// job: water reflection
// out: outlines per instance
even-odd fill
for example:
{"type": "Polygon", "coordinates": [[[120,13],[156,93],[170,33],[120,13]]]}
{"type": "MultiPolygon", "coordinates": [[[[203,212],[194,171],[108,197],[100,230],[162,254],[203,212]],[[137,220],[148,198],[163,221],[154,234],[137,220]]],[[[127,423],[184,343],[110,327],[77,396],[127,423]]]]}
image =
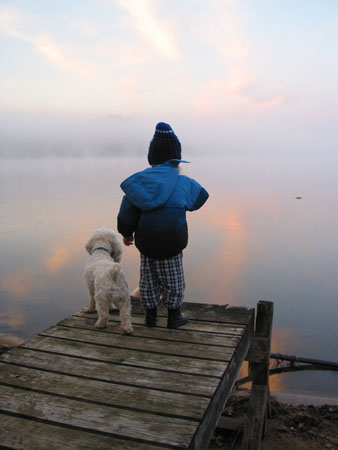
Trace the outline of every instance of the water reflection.
{"type": "Polygon", "coordinates": [[[221,304],[228,303],[237,304],[236,286],[238,278],[247,262],[247,245],[248,233],[246,223],[242,213],[238,208],[231,208],[219,209],[216,205],[218,199],[210,198],[209,202],[196,218],[191,214],[189,222],[193,222],[193,232],[191,232],[189,246],[185,253],[185,260],[187,269],[188,284],[194,290],[194,294],[200,298],[203,291],[210,302],[221,304]]]}
{"type": "Polygon", "coordinates": [[[26,296],[32,290],[33,286],[33,281],[34,273],[30,268],[21,272],[14,273],[6,275],[1,279],[0,284],[0,289],[5,291],[11,295],[15,298],[22,298],[26,296]]]}
{"type": "MultiPolygon", "coordinates": [[[[321,177],[317,172],[318,161],[227,159],[211,160],[199,158],[183,168],[184,172],[200,181],[209,191],[210,199],[200,211],[188,214],[189,228],[189,245],[183,254],[187,287],[185,300],[254,307],[259,299],[272,300],[275,304],[272,351],[329,360],[338,360],[337,348],[338,338],[337,320],[338,316],[336,267],[338,262],[336,235],[338,220],[334,194],[338,188],[333,164],[329,160],[321,177]],[[299,192],[303,197],[301,201],[294,199],[299,192]]],[[[87,293],[82,274],[87,256],[84,247],[88,237],[99,226],[116,227],[116,217],[122,194],[118,183],[131,173],[145,168],[145,158],[87,159],[5,160],[1,162],[1,228],[0,333],[13,333],[25,339],[87,305],[87,293]]],[[[272,390],[285,391],[314,392],[324,395],[338,396],[337,373],[315,373],[279,375],[271,378],[272,390]]],[[[138,286],[139,254],[133,246],[125,249],[122,262],[131,290],[138,286]]]]}
{"type": "Polygon", "coordinates": [[[6,312],[0,312],[0,325],[3,326],[7,326],[14,330],[18,330],[25,322],[25,319],[22,310],[17,306],[10,306],[6,312]]]}
{"type": "Polygon", "coordinates": [[[53,273],[57,271],[61,268],[65,266],[69,260],[71,256],[70,250],[65,244],[61,244],[51,249],[45,260],[45,264],[47,272],[49,273],[53,273]]]}

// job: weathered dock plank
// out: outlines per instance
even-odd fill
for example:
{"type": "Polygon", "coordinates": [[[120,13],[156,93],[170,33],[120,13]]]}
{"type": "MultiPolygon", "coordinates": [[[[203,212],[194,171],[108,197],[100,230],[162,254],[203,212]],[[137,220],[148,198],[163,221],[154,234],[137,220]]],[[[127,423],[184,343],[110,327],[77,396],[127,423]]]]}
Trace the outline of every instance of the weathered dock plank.
{"type": "MultiPolygon", "coordinates": [[[[42,350],[72,356],[85,356],[95,360],[111,362],[132,366],[143,367],[184,373],[209,375],[210,376],[221,376],[227,366],[226,362],[198,359],[189,357],[148,352],[131,350],[127,348],[123,349],[118,348],[114,348],[114,352],[109,346],[105,346],[64,339],[55,338],[46,336],[36,336],[22,344],[23,348],[42,350]]],[[[124,338],[128,339],[129,335],[124,338]]]]}
{"type": "Polygon", "coordinates": [[[110,435],[89,432],[84,429],[74,429],[44,422],[40,422],[26,418],[11,416],[0,413],[0,432],[2,448],[34,450],[71,450],[75,449],[88,450],[109,450],[113,449],[124,450],[163,450],[163,446],[159,446],[140,442],[115,438],[110,435]]]}
{"type": "MultiPolygon", "coordinates": [[[[241,336],[246,325],[240,324],[236,324],[232,322],[228,324],[218,322],[214,322],[202,320],[191,320],[184,326],[184,330],[194,331],[201,332],[210,333],[231,334],[241,336]]],[[[159,316],[158,318],[157,327],[167,329],[167,319],[164,315],[163,317],[159,316]]],[[[119,328],[119,320],[117,315],[110,316],[110,323],[118,332],[119,328]]],[[[144,325],[144,315],[133,315],[133,324],[144,325]]],[[[78,313],[78,316],[82,317],[93,318],[97,318],[95,314],[78,313]]]]}
{"type": "Polygon", "coordinates": [[[0,361],[1,383],[13,387],[17,386],[28,390],[32,390],[77,399],[85,399],[91,402],[99,403],[105,405],[125,407],[125,405],[136,410],[145,411],[149,411],[174,416],[200,420],[209,402],[209,398],[200,398],[189,394],[171,393],[145,388],[110,383],[49,372],[18,366],[13,369],[13,367],[0,361]]]}
{"type": "Polygon", "coordinates": [[[169,442],[174,446],[181,447],[187,447],[196,428],[196,422],[184,419],[176,418],[126,409],[105,406],[46,394],[0,385],[0,397],[2,401],[2,411],[7,413],[18,414],[26,417],[33,416],[37,419],[44,420],[68,426],[107,433],[121,437],[143,440],[165,444],[169,442]]]}
{"type": "MultiPolygon", "coordinates": [[[[219,322],[219,323],[248,325],[250,322],[250,311],[253,311],[250,308],[226,305],[217,305],[206,303],[198,303],[190,302],[188,303],[184,303],[184,311],[188,312],[190,318],[199,321],[219,322]]],[[[145,314],[139,301],[135,300],[133,302],[133,314],[145,314]]],[[[160,315],[166,316],[166,310],[164,305],[160,305],[158,309],[160,315]]]]}
{"type": "Polygon", "coordinates": [[[121,336],[118,314],[111,314],[108,328],[100,331],[94,328],[96,314],[77,313],[0,356],[0,446],[12,448],[37,449],[67,449],[106,448],[152,450],[163,448],[205,450],[225,404],[252,339],[254,310],[202,304],[184,304],[191,318],[188,324],[177,330],[167,330],[165,309],[161,309],[157,328],[145,328],[143,311],[138,302],[133,301],[133,323],[135,331],[134,336],[121,336]]]}
{"type": "Polygon", "coordinates": [[[114,383],[123,383],[128,386],[132,385],[157,389],[163,391],[183,393],[187,391],[188,384],[190,394],[211,397],[219,383],[219,378],[200,375],[194,375],[184,374],[184,378],[180,373],[160,371],[146,368],[133,367],[132,372],[129,366],[103,362],[92,360],[86,357],[81,358],[23,348],[19,347],[1,355],[0,360],[15,366],[16,365],[64,374],[73,375],[87,379],[92,379],[114,383]]]}
{"type": "Polygon", "coordinates": [[[147,338],[136,336],[124,336],[120,334],[97,333],[93,328],[84,329],[65,327],[58,325],[49,328],[40,334],[40,336],[45,336],[73,340],[89,343],[93,343],[116,348],[133,350],[172,355],[183,356],[222,361],[229,361],[233,353],[233,347],[210,346],[198,343],[173,342],[167,341],[164,349],[158,346],[158,342],[153,338],[147,338]]]}
{"type": "MultiPolygon", "coordinates": [[[[134,335],[136,337],[144,337],[154,339],[163,339],[167,341],[193,343],[199,344],[201,341],[201,332],[189,331],[185,329],[181,329],[179,334],[176,330],[168,330],[164,324],[164,319],[159,319],[162,323],[162,327],[158,326],[152,329],[144,327],[144,317],[133,316],[134,335]]],[[[85,316],[76,315],[66,318],[57,325],[75,328],[90,329],[92,330],[110,334],[116,334],[120,335],[121,333],[117,325],[119,322],[117,318],[115,324],[111,319],[108,327],[105,329],[97,330],[93,327],[96,320],[93,318],[93,314],[85,316]],[[116,326],[111,326],[113,322],[116,326]]],[[[236,347],[240,341],[243,330],[243,327],[237,329],[233,327],[227,328],[228,333],[220,333],[211,332],[203,334],[203,344],[210,346],[216,345],[217,346],[236,347]],[[227,334],[227,340],[224,339],[224,334],[227,334]]]]}

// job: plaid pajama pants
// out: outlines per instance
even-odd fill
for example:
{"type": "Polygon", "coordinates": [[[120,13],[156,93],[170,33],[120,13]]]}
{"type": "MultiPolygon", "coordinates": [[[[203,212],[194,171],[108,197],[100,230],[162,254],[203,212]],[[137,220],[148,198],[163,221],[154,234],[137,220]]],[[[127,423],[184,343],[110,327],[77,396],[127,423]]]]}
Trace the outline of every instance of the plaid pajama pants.
{"type": "Polygon", "coordinates": [[[183,254],[181,253],[171,258],[165,259],[153,259],[141,254],[140,279],[140,290],[141,302],[146,309],[155,308],[160,302],[162,296],[162,300],[168,309],[174,309],[179,307],[183,301],[185,285],[183,267],[183,254]]]}

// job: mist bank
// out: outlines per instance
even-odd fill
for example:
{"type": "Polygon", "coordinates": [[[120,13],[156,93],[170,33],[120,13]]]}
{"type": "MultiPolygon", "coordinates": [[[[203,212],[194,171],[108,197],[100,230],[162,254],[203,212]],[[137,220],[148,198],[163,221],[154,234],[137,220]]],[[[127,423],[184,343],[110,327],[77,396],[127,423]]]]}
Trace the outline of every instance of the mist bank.
{"type": "Polygon", "coordinates": [[[105,157],[129,155],[139,156],[145,152],[138,143],[131,140],[123,142],[113,137],[110,139],[105,139],[101,137],[96,138],[92,136],[80,137],[74,136],[70,138],[59,136],[53,138],[36,136],[28,138],[24,136],[8,137],[1,136],[0,153],[0,158],[7,159],[36,158],[45,158],[54,157],[67,158],[97,156],[98,157],[105,157]]]}
{"type": "Polygon", "coordinates": [[[91,116],[87,115],[80,115],[76,116],[67,114],[60,115],[54,114],[30,114],[26,113],[16,114],[0,114],[1,121],[0,130],[0,158],[18,158],[35,157],[39,158],[50,157],[68,157],[101,156],[106,157],[126,154],[131,155],[143,154],[145,145],[149,143],[139,124],[135,121],[118,115],[91,116]]]}
{"type": "Polygon", "coordinates": [[[262,116],[252,120],[248,120],[231,117],[196,117],[165,113],[151,116],[125,116],[117,114],[83,114],[4,111],[0,109],[0,158],[15,158],[82,157],[93,156],[101,157],[120,156],[142,156],[146,154],[157,122],[164,121],[171,124],[182,145],[182,153],[184,158],[188,159],[194,156],[261,157],[335,157],[338,138],[338,129],[329,123],[315,127],[305,123],[300,124],[293,121],[280,123],[278,117],[262,116]]]}

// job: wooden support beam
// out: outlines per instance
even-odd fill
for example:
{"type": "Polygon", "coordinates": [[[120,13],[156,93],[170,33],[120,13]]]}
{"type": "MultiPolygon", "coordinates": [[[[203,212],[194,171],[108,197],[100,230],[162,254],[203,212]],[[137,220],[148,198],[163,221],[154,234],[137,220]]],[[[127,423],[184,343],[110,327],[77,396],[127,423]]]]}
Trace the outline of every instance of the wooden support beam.
{"type": "Polygon", "coordinates": [[[257,305],[257,310],[254,343],[248,353],[247,358],[249,361],[249,371],[252,377],[252,386],[247,414],[244,427],[241,450],[260,450],[261,446],[261,440],[266,430],[266,420],[270,410],[269,372],[271,341],[273,313],[273,302],[261,301],[257,305]]]}
{"type": "Polygon", "coordinates": [[[252,342],[245,360],[250,362],[251,363],[260,363],[264,361],[265,359],[269,344],[269,339],[267,338],[255,336],[252,342]]]}
{"type": "Polygon", "coordinates": [[[234,431],[244,427],[244,416],[236,417],[231,417],[221,416],[216,428],[223,430],[232,430],[234,431]]]}

